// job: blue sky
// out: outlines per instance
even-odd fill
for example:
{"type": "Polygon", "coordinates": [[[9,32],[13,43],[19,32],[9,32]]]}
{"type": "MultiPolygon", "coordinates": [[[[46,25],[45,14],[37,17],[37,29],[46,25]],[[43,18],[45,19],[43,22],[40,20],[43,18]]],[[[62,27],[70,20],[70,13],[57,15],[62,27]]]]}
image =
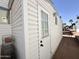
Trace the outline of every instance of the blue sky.
{"type": "Polygon", "coordinates": [[[68,21],[71,19],[73,19],[74,23],[76,20],[76,16],[78,16],[79,14],[79,0],[52,0],[54,3],[58,12],[61,17],[62,15],[62,19],[64,23],[65,21],[68,25],[70,23],[68,21]]]}

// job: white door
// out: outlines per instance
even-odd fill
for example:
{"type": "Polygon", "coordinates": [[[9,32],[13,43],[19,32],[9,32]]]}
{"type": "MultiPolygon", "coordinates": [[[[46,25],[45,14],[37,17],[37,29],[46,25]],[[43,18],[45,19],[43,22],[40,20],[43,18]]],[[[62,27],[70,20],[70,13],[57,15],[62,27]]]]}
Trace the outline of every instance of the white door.
{"type": "Polygon", "coordinates": [[[38,8],[38,12],[39,26],[39,51],[40,59],[50,59],[50,41],[49,28],[49,14],[44,8],[39,5],[38,8]]]}

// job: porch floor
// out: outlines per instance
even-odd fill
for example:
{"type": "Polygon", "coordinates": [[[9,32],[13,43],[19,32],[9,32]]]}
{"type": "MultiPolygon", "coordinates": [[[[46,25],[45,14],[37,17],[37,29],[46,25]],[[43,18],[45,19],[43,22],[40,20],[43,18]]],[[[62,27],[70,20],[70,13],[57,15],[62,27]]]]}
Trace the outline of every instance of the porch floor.
{"type": "Polygon", "coordinates": [[[79,41],[71,37],[63,37],[63,38],[55,54],[52,59],[79,59],[79,41]]]}

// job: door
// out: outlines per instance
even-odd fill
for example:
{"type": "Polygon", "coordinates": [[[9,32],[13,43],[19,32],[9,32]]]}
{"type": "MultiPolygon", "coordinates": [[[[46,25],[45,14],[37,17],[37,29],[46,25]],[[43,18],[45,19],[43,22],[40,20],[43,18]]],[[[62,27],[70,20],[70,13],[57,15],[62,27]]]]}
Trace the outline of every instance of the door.
{"type": "Polygon", "coordinates": [[[39,51],[40,59],[50,59],[50,41],[49,28],[49,13],[45,10],[47,9],[45,9],[39,5],[38,8],[38,12],[39,26],[39,51]]]}

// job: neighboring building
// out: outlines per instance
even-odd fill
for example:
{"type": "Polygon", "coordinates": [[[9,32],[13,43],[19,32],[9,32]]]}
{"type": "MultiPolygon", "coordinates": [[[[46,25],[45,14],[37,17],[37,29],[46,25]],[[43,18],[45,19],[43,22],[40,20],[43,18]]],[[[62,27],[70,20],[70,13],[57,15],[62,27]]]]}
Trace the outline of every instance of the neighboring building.
{"type": "Polygon", "coordinates": [[[79,32],[79,16],[77,16],[76,28],[76,32],[79,32]]]}
{"type": "Polygon", "coordinates": [[[15,43],[17,54],[18,59],[51,59],[51,58],[54,54],[62,38],[62,22],[55,8],[54,7],[54,6],[51,1],[52,0],[0,0],[1,1],[0,3],[0,7],[2,14],[0,12],[1,17],[2,15],[0,22],[1,23],[0,26],[0,35],[1,39],[4,35],[12,35],[15,39],[15,43]]]}
{"type": "Polygon", "coordinates": [[[76,31],[79,32],[79,18],[76,25],[76,31]]]}

